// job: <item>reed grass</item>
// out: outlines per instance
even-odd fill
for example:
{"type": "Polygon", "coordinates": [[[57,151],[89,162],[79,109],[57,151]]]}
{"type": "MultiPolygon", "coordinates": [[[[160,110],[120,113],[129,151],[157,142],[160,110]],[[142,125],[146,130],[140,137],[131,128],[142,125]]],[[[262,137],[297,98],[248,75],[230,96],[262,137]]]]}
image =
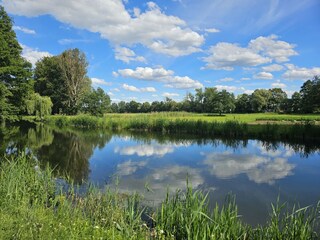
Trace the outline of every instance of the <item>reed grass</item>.
{"type": "Polygon", "coordinates": [[[165,200],[157,209],[147,212],[141,203],[140,198],[137,194],[129,195],[122,194],[115,189],[106,189],[102,190],[91,186],[84,194],[80,194],[76,187],[72,185],[62,191],[62,185],[52,176],[52,170],[47,166],[40,167],[35,159],[25,154],[21,154],[15,158],[7,157],[0,158],[0,239],[196,239],[319,239],[320,205],[289,209],[287,205],[277,202],[273,205],[268,223],[264,226],[253,227],[242,222],[241,217],[239,217],[234,197],[228,196],[224,206],[216,206],[212,211],[208,207],[208,195],[201,191],[194,191],[189,183],[185,192],[178,191],[170,197],[168,193],[165,200]],[[142,219],[149,215],[146,222],[142,219]]]}
{"type": "Polygon", "coordinates": [[[194,119],[192,114],[160,113],[158,114],[111,114],[104,117],[96,117],[87,115],[67,116],[50,116],[45,119],[48,124],[60,126],[70,126],[86,128],[99,128],[113,130],[132,130],[167,133],[175,133],[179,134],[184,133],[201,135],[203,137],[228,137],[241,139],[246,138],[250,138],[266,140],[290,140],[294,139],[303,140],[320,140],[320,125],[313,121],[296,122],[292,124],[285,124],[271,123],[267,122],[263,124],[250,124],[236,120],[216,121],[211,121],[200,119],[194,119]]]}

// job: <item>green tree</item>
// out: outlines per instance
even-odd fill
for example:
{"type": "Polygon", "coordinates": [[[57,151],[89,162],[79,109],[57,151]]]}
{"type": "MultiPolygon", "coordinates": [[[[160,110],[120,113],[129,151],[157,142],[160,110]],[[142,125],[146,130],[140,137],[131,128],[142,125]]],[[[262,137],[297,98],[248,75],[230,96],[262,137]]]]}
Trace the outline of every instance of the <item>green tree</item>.
{"type": "Polygon", "coordinates": [[[1,91],[3,92],[1,104],[6,104],[0,107],[6,116],[1,118],[7,118],[5,117],[17,113],[22,114],[26,111],[25,101],[29,95],[31,95],[33,91],[33,83],[31,78],[32,74],[31,64],[21,57],[22,49],[17,40],[16,35],[12,28],[13,22],[11,18],[7,14],[2,6],[0,6],[0,75],[1,91]]]}
{"type": "Polygon", "coordinates": [[[218,92],[216,88],[205,88],[203,95],[203,101],[204,111],[209,113],[218,112],[220,111],[221,107],[219,101],[219,97],[218,92]]]}
{"type": "Polygon", "coordinates": [[[268,103],[270,96],[271,95],[269,91],[265,89],[257,89],[252,93],[251,102],[253,112],[260,112],[267,111],[268,109],[268,103]]]}
{"type": "Polygon", "coordinates": [[[218,93],[218,97],[217,102],[218,100],[217,108],[217,110],[221,116],[222,113],[229,113],[234,111],[235,109],[235,98],[233,94],[226,91],[227,90],[223,90],[218,93]]]}
{"type": "Polygon", "coordinates": [[[247,113],[251,112],[251,99],[250,95],[243,93],[245,94],[242,94],[238,95],[235,104],[236,108],[235,111],[239,113],[247,113]]]}
{"type": "Polygon", "coordinates": [[[58,56],[54,56],[50,57],[45,57],[36,63],[34,74],[35,83],[34,86],[36,92],[43,96],[47,96],[51,98],[53,105],[52,110],[52,114],[63,113],[63,110],[67,109],[67,90],[66,86],[65,81],[62,75],[62,71],[59,64],[59,60],[58,56]]]}
{"type": "Polygon", "coordinates": [[[87,75],[87,68],[88,64],[86,59],[85,54],[76,48],[76,49],[67,50],[57,57],[59,57],[59,63],[65,84],[67,95],[67,101],[66,108],[67,106],[66,112],[69,114],[77,114],[81,106],[83,98],[87,92],[89,92],[91,88],[91,81],[87,75]]]}
{"type": "Polygon", "coordinates": [[[313,113],[320,112],[320,76],[316,76],[311,80],[309,80],[305,82],[302,86],[300,91],[301,97],[301,110],[306,113],[313,113]]]}
{"type": "Polygon", "coordinates": [[[104,92],[104,90],[99,87],[96,89],[98,90],[92,89],[92,91],[86,94],[82,102],[82,109],[85,113],[89,113],[96,116],[101,116],[105,113],[106,113],[110,106],[111,101],[109,96],[104,92]]]}
{"type": "Polygon", "coordinates": [[[9,98],[12,94],[2,82],[0,82],[0,123],[4,122],[7,118],[13,117],[12,114],[14,112],[14,108],[11,103],[10,105],[9,98]]]}
{"type": "Polygon", "coordinates": [[[37,116],[41,119],[45,116],[48,115],[50,115],[52,111],[52,103],[50,97],[45,96],[41,96],[37,93],[34,93],[31,97],[30,95],[30,99],[26,100],[27,112],[28,114],[33,115],[33,114],[37,116]]]}
{"type": "Polygon", "coordinates": [[[285,106],[287,98],[287,94],[280,88],[271,88],[273,89],[269,89],[270,95],[269,99],[268,100],[268,110],[275,112],[279,112],[283,110],[285,106]]]}

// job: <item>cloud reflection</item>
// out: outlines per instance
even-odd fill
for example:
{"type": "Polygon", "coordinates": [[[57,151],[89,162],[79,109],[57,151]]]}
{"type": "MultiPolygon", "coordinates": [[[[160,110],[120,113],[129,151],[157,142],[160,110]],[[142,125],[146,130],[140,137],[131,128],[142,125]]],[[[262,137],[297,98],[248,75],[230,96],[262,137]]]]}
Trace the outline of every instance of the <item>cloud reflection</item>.
{"type": "Polygon", "coordinates": [[[114,150],[115,153],[119,153],[121,155],[128,155],[128,156],[137,154],[140,157],[144,157],[157,156],[162,157],[165,155],[174,151],[174,146],[155,144],[157,145],[140,145],[125,147],[116,147],[114,150]]]}
{"type": "Polygon", "coordinates": [[[243,155],[239,155],[228,152],[223,153],[210,153],[206,155],[204,162],[209,168],[210,173],[215,176],[222,179],[226,179],[233,178],[241,174],[246,174],[249,179],[257,183],[264,183],[273,184],[275,180],[281,179],[294,173],[292,171],[296,165],[288,163],[287,159],[283,158],[277,158],[273,159],[269,157],[252,155],[248,154],[243,155]]]}

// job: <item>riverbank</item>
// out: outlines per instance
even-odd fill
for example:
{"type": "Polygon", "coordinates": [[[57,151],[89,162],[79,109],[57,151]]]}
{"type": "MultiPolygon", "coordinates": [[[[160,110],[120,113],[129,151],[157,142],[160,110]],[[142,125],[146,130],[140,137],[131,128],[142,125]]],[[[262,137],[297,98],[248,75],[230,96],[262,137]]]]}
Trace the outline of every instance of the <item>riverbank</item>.
{"type": "MultiPolygon", "coordinates": [[[[65,126],[69,126],[87,128],[100,128],[112,130],[130,130],[169,133],[182,133],[195,134],[204,137],[229,137],[241,139],[282,140],[294,140],[294,139],[306,141],[320,140],[320,117],[317,115],[297,115],[255,114],[243,114],[220,116],[209,116],[201,114],[179,113],[155,113],[151,114],[108,114],[103,117],[97,117],[86,115],[68,116],[56,115],[46,117],[44,120],[47,124],[61,127],[65,126]]],[[[33,117],[24,118],[32,121],[33,117]]]]}
{"type": "Polygon", "coordinates": [[[320,205],[288,210],[286,205],[274,204],[268,222],[265,226],[252,227],[242,222],[234,200],[231,196],[223,206],[216,206],[212,212],[208,208],[207,194],[199,191],[195,191],[189,186],[186,192],[178,192],[174,195],[169,197],[156,209],[146,209],[139,200],[144,196],[120,194],[116,189],[107,189],[101,190],[91,187],[87,193],[81,195],[77,194],[77,188],[72,186],[67,188],[53,177],[50,167],[41,166],[33,157],[21,154],[13,158],[7,158],[1,157],[0,164],[0,217],[1,221],[0,234],[2,239],[113,239],[146,239],[150,238],[161,239],[317,239],[320,221],[319,214],[320,205]]]}

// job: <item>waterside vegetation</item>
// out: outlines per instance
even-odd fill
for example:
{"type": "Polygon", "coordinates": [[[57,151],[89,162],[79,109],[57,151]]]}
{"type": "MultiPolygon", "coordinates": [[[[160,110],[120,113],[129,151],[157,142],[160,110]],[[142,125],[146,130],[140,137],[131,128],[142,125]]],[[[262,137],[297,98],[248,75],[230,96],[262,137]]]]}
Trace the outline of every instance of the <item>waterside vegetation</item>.
{"type": "Polygon", "coordinates": [[[156,209],[148,209],[144,207],[140,200],[143,196],[122,194],[115,189],[105,189],[101,191],[91,186],[85,194],[79,194],[76,186],[63,187],[62,180],[54,179],[51,169],[47,166],[39,166],[37,160],[23,153],[13,158],[2,157],[0,164],[0,214],[1,220],[0,235],[2,239],[114,239],[146,239],[150,238],[159,239],[315,239],[319,238],[320,205],[301,208],[294,207],[289,210],[286,204],[274,203],[267,225],[253,227],[242,222],[237,210],[234,198],[229,196],[223,206],[216,206],[212,211],[208,207],[207,194],[193,190],[189,183],[186,192],[177,191],[172,197],[168,195],[165,201],[156,209]]]}
{"type": "MultiPolygon", "coordinates": [[[[320,139],[320,133],[319,116],[311,115],[298,116],[286,118],[285,114],[280,120],[277,114],[270,115],[270,120],[267,119],[268,115],[257,114],[251,115],[228,115],[225,117],[215,117],[204,115],[185,113],[155,113],[153,114],[109,114],[104,117],[96,117],[87,115],[67,116],[58,115],[54,116],[49,116],[45,118],[46,123],[50,125],[63,126],[69,126],[91,128],[99,128],[113,130],[131,130],[168,133],[183,133],[196,134],[205,137],[223,137],[264,139],[277,140],[299,139],[306,140],[320,139]],[[254,116],[258,117],[258,121],[249,122],[254,116]],[[264,117],[262,123],[259,121],[259,117],[264,117]]],[[[31,118],[24,118],[31,120],[31,118]]]]}

